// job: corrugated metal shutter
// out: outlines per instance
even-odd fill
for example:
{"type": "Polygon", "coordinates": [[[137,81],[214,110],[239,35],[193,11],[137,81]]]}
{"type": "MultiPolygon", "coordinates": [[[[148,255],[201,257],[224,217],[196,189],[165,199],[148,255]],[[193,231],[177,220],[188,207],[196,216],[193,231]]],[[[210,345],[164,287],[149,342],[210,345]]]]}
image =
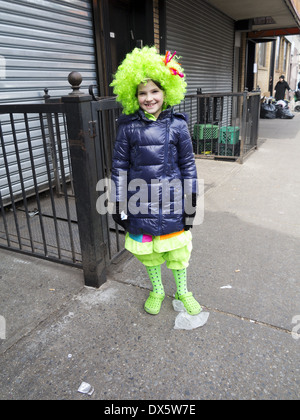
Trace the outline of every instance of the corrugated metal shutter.
{"type": "Polygon", "coordinates": [[[61,96],[70,92],[67,80],[68,74],[73,70],[81,72],[83,79],[82,87],[86,88],[91,84],[96,84],[96,70],[91,1],[85,0],[70,1],[66,0],[0,0],[0,53],[2,68],[0,75],[0,84],[1,90],[0,103],[38,101],[44,94],[43,89],[47,87],[51,96],[61,96]]]}
{"type": "Polygon", "coordinates": [[[183,57],[180,61],[184,68],[187,76],[188,88],[188,93],[192,94],[196,93],[197,89],[202,88],[202,93],[221,92],[231,92],[233,84],[234,25],[234,21],[223,14],[202,0],[166,0],[166,45],[168,50],[177,51],[178,55],[183,57]]]}
{"type": "MultiPolygon", "coordinates": [[[[0,0],[0,104],[43,102],[44,88],[48,88],[51,97],[59,97],[72,92],[67,80],[68,74],[72,71],[79,71],[83,77],[82,90],[87,92],[89,84],[97,84],[92,9],[91,1],[87,0],[0,0]]],[[[2,129],[6,140],[6,149],[9,165],[9,172],[15,197],[19,197],[21,187],[17,164],[15,147],[10,130],[9,117],[1,116],[2,129]]],[[[21,121],[17,126],[18,146],[21,156],[21,162],[26,190],[30,192],[33,188],[32,171],[26,168],[30,166],[25,127],[21,121]]],[[[42,139],[37,129],[33,136],[34,140],[33,147],[38,184],[41,189],[48,180],[42,139]]],[[[0,147],[0,191],[5,202],[9,195],[7,172],[4,166],[3,152],[0,147]]],[[[67,176],[70,172],[67,156],[66,139],[63,135],[65,168],[67,176]]],[[[35,119],[33,115],[31,124],[34,129],[35,119]]],[[[54,159],[50,154],[50,145],[48,160],[54,159]]],[[[61,117],[61,126],[63,122],[61,117]]]]}

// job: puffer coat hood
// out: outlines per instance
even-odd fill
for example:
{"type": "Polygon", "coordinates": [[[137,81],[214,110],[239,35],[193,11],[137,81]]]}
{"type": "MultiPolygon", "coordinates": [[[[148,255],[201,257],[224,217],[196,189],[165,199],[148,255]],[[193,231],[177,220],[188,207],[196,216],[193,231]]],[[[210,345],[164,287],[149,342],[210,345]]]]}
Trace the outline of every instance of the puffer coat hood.
{"type": "Polygon", "coordinates": [[[146,118],[142,109],[130,116],[122,115],[117,122],[119,126],[113,156],[112,179],[116,188],[116,201],[128,204],[129,232],[133,234],[147,234],[157,236],[180,231],[184,228],[184,194],[197,193],[197,174],[191,139],[187,124],[187,118],[185,114],[175,113],[171,107],[161,113],[156,122],[146,118]]]}

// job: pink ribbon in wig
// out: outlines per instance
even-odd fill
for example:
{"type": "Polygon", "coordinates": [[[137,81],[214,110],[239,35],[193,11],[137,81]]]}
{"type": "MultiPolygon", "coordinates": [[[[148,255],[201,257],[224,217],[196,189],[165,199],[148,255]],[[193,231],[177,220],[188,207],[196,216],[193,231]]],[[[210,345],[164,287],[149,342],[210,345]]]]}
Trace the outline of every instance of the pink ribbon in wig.
{"type": "MultiPolygon", "coordinates": [[[[164,59],[163,60],[166,66],[169,64],[176,54],[176,50],[171,57],[171,51],[167,51],[164,59]]],[[[170,72],[174,75],[178,75],[182,78],[184,78],[184,74],[175,68],[173,67],[168,66],[170,70],[170,72]]],[[[178,64],[180,65],[179,62],[178,64]]]]}

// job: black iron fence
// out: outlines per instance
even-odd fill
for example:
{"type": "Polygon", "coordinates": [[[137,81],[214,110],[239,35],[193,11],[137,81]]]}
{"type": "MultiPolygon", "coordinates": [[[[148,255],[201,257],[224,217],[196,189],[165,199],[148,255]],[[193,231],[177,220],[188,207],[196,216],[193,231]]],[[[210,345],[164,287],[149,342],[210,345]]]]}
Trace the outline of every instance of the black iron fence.
{"type": "Polygon", "coordinates": [[[180,111],[188,113],[189,117],[189,127],[193,143],[194,152],[197,157],[206,157],[218,159],[226,159],[235,160],[242,163],[247,154],[257,147],[260,106],[260,91],[254,92],[245,92],[241,93],[212,93],[192,95],[187,95],[184,102],[176,108],[180,111]]]}
{"type": "MultiPolygon", "coordinates": [[[[68,78],[73,87],[73,93],[58,100],[48,100],[46,104],[36,104],[0,105],[0,247],[83,268],[86,285],[98,287],[106,280],[106,269],[124,250],[125,232],[115,224],[110,213],[97,211],[97,204],[104,185],[109,189],[109,183],[103,183],[99,193],[99,181],[110,179],[113,147],[117,128],[117,120],[122,110],[114,98],[100,98],[80,92],[80,74],[68,78]]],[[[245,155],[257,145],[260,92],[188,95],[177,111],[189,113],[189,126],[196,156],[233,159],[242,162],[245,155]]]]}
{"type": "Polygon", "coordinates": [[[35,104],[0,105],[0,247],[65,264],[69,264],[83,269],[86,285],[98,287],[106,280],[106,267],[124,251],[125,231],[116,225],[109,213],[99,214],[96,207],[99,196],[97,189],[98,182],[110,176],[113,145],[116,134],[116,121],[122,110],[113,98],[93,102],[93,96],[82,94],[79,89],[78,80],[73,79],[73,93],[65,97],[57,99],[47,99],[47,103],[35,104]]]}
{"type": "Polygon", "coordinates": [[[76,212],[74,208],[75,198],[72,185],[72,172],[65,120],[64,106],[60,104],[51,104],[24,105],[0,105],[0,207],[1,211],[0,228],[0,247],[6,248],[81,267],[82,263],[76,212]]]}

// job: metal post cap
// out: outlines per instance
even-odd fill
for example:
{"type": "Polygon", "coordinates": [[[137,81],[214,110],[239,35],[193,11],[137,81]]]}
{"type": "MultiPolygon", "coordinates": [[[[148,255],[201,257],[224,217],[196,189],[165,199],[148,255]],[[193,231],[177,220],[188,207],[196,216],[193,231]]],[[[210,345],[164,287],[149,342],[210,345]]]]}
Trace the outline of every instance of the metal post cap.
{"type": "Polygon", "coordinates": [[[85,94],[80,91],[80,86],[82,82],[82,76],[79,72],[73,71],[68,76],[68,81],[72,87],[73,91],[70,95],[80,95],[85,94]]]}

